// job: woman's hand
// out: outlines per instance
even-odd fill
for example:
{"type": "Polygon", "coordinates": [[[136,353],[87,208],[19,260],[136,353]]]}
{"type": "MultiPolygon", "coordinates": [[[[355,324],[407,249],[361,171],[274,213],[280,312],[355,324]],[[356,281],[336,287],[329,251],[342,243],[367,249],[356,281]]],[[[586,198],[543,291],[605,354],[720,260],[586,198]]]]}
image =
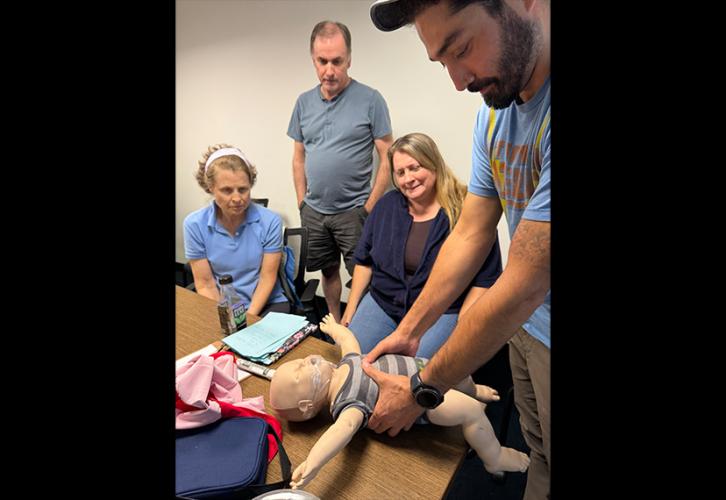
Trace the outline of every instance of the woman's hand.
{"type": "Polygon", "coordinates": [[[341,318],[340,324],[341,324],[346,327],[350,327],[349,326],[355,313],[356,308],[352,307],[350,306],[351,305],[347,306],[342,317],[341,318]]]}

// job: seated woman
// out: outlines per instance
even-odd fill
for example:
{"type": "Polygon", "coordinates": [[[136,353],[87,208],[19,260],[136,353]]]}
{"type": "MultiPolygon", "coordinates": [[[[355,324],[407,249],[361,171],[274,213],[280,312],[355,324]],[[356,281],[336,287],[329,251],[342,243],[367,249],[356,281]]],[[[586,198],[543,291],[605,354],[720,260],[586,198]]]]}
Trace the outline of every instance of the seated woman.
{"type": "Polygon", "coordinates": [[[288,313],[290,309],[277,278],[282,249],[282,221],[279,215],[266,208],[251,202],[251,188],[256,181],[257,171],[240,150],[227,144],[217,144],[209,147],[199,164],[195,177],[204,191],[212,195],[213,199],[209,205],[189,214],[184,221],[184,234],[185,254],[190,263],[197,292],[216,301],[220,298],[217,285],[220,275],[229,274],[233,276],[233,286],[245,303],[248,313],[258,315],[271,311],[288,313]]]}
{"type": "MultiPolygon", "coordinates": [[[[365,427],[376,403],[378,395],[378,386],[361,368],[362,359],[360,346],[349,330],[336,322],[329,313],[320,324],[321,330],[330,335],[340,347],[342,358],[337,365],[327,361],[317,354],[285,363],[276,369],[270,384],[270,405],[279,417],[291,421],[310,420],[324,408],[329,408],[334,422],[317,441],[304,461],[294,470],[290,485],[293,489],[302,488],[314,479],[323,466],[345,447],[359,429],[365,427]]],[[[471,377],[467,377],[456,386],[445,393],[445,398],[439,406],[425,411],[418,423],[432,423],[443,426],[461,425],[465,439],[481,459],[486,470],[491,473],[504,471],[523,472],[529,467],[530,459],[526,454],[511,448],[501,446],[484,411],[484,403],[500,400],[496,390],[484,385],[475,385],[471,377]]],[[[385,372],[413,376],[428,360],[387,353],[372,365],[385,372]]]]}
{"type": "MultiPolygon", "coordinates": [[[[423,133],[412,133],[397,139],[387,151],[395,190],[390,191],[378,201],[366,221],[354,255],[355,265],[349,300],[340,323],[350,328],[365,354],[395,330],[424,287],[440,249],[458,219],[467,189],[445,163],[434,141],[423,133]],[[370,283],[370,292],[364,292],[370,283]]],[[[447,339],[455,327],[459,314],[463,312],[494,283],[503,270],[498,241],[496,240],[488,256],[470,285],[423,336],[416,356],[430,358],[447,339]]]]}

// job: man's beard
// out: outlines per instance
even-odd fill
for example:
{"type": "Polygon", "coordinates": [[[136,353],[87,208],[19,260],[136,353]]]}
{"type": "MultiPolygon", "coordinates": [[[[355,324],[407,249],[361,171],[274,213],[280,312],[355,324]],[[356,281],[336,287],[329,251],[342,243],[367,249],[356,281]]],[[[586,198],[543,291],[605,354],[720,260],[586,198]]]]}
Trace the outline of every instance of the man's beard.
{"type": "Polygon", "coordinates": [[[491,88],[483,97],[486,104],[496,109],[502,109],[508,107],[516,98],[528,80],[533,67],[535,55],[536,25],[520,18],[511,8],[504,4],[504,8],[499,22],[502,50],[498,65],[499,76],[475,80],[466,88],[471,92],[478,92],[489,84],[493,84],[491,88]]]}

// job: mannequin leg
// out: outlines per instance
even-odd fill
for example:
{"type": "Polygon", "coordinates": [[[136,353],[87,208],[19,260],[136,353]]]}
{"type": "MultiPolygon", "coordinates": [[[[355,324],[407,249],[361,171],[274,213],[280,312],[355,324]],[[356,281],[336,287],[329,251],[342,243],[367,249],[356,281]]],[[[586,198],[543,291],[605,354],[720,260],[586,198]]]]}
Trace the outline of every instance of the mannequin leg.
{"type": "Polygon", "coordinates": [[[453,388],[484,403],[494,402],[500,400],[500,396],[498,395],[498,391],[488,386],[479,384],[474,384],[473,377],[469,376],[460,382],[453,388]]]}
{"type": "Polygon", "coordinates": [[[432,423],[444,426],[462,425],[463,434],[467,442],[476,452],[483,462],[486,470],[491,473],[503,471],[515,471],[524,472],[529,465],[529,457],[525,454],[511,448],[501,446],[496,437],[490,422],[483,411],[483,405],[474,399],[452,388],[445,395],[444,402],[436,409],[427,411],[427,416],[432,423]]]}

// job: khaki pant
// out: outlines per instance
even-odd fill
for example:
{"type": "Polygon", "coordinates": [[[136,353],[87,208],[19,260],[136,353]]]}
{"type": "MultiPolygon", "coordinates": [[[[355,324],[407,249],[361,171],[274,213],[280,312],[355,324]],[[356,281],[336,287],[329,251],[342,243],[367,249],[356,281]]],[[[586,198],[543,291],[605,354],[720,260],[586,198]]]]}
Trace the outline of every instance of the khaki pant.
{"type": "Polygon", "coordinates": [[[518,331],[509,341],[509,355],[514,387],[514,401],[520,416],[520,423],[523,436],[531,451],[524,500],[542,500],[550,498],[550,367],[550,349],[533,337],[520,327],[518,331]]]}

